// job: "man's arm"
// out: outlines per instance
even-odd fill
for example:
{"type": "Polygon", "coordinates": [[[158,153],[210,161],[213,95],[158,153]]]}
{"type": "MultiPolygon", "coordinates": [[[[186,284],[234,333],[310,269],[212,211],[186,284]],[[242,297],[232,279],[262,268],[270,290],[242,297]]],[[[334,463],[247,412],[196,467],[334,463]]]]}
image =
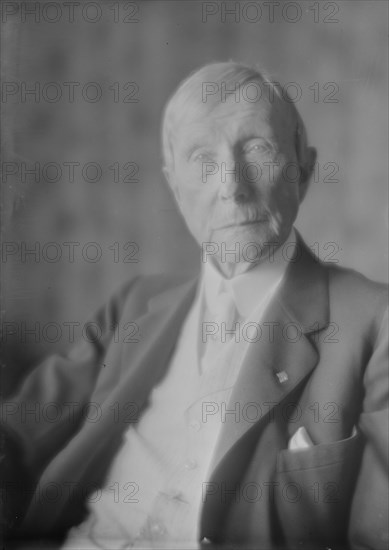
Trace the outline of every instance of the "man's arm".
{"type": "Polygon", "coordinates": [[[367,366],[364,377],[365,395],[363,405],[363,410],[360,416],[359,427],[365,439],[365,445],[362,456],[360,471],[357,481],[351,509],[349,528],[349,540],[353,550],[369,549],[380,550],[388,550],[388,524],[389,520],[388,499],[388,401],[389,394],[388,381],[388,312],[387,309],[381,324],[371,358],[367,366]]]}
{"type": "Polygon", "coordinates": [[[78,342],[66,356],[55,355],[46,359],[28,375],[15,395],[2,402],[0,419],[1,427],[1,470],[3,503],[4,509],[1,516],[5,517],[5,528],[10,529],[20,521],[28,505],[40,474],[47,464],[79,429],[88,413],[90,399],[100,373],[104,365],[104,357],[113,339],[114,329],[120,319],[126,298],[134,281],[124,287],[103,307],[99,309],[89,322],[99,326],[99,338],[89,337],[78,342]]]}

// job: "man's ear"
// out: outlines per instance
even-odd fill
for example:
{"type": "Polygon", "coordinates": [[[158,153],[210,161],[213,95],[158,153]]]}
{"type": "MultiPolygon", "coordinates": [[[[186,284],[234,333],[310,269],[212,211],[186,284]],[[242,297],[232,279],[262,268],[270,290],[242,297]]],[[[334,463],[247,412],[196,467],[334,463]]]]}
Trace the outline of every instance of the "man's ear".
{"type": "Polygon", "coordinates": [[[307,192],[313,171],[317,156],[317,150],[313,147],[307,147],[305,157],[305,164],[301,168],[301,175],[299,185],[299,193],[300,203],[303,201],[307,192]]]}
{"type": "Polygon", "coordinates": [[[162,171],[168,184],[168,186],[172,192],[175,199],[179,207],[180,203],[180,198],[179,187],[176,180],[174,172],[170,169],[168,167],[164,166],[162,169],[162,171]]]}

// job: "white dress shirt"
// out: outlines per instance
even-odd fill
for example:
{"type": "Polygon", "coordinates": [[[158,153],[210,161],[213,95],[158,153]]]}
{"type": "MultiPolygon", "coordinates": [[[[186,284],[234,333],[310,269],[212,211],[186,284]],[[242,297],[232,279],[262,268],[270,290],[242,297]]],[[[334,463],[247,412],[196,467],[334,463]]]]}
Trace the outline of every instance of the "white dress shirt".
{"type": "Polygon", "coordinates": [[[243,325],[260,319],[284,274],[291,256],[290,243],[296,242],[293,229],[288,240],[288,255],[283,254],[283,247],[276,252],[273,258],[230,280],[224,278],[216,266],[209,262],[204,265],[196,297],[182,327],[166,376],[151,392],[150,403],[137,424],[131,424],[124,436],[123,444],[112,464],[100,498],[90,502],[88,518],[79,526],[71,529],[62,549],[133,548],[198,548],[198,530],[204,488],[210,474],[209,469],[220,431],[224,423],[228,401],[249,344],[243,325]],[[227,317],[219,316],[222,302],[227,306],[227,317]]]}

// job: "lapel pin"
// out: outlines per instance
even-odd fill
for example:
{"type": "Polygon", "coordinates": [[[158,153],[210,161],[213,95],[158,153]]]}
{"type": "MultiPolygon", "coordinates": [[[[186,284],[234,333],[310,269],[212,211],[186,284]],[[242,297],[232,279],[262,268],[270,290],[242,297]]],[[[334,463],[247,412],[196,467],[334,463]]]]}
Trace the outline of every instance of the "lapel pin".
{"type": "Polygon", "coordinates": [[[276,375],[278,379],[279,383],[282,383],[280,384],[287,382],[289,377],[285,371],[279,371],[281,372],[277,372],[276,375]]]}

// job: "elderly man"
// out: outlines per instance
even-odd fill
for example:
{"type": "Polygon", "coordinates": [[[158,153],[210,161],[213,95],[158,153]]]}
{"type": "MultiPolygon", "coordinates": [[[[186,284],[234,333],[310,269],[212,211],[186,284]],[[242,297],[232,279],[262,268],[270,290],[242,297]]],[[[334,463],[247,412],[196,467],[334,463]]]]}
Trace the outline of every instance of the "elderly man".
{"type": "Polygon", "coordinates": [[[386,289],[355,272],[320,262],[312,255],[293,226],[315,162],[315,150],[307,145],[305,126],[295,108],[262,73],[230,61],[204,66],[182,83],[167,105],[163,125],[164,173],[186,223],[202,249],[202,275],[190,281],[172,277],[142,277],[130,282],[94,319],[103,330],[103,338],[94,343],[83,342],[66,356],[50,358],[27,378],[16,397],[5,404],[4,424],[8,443],[7,458],[16,449],[19,459],[8,460],[8,479],[15,481],[8,493],[11,524],[16,516],[25,517],[18,532],[26,537],[60,537],[67,533],[62,548],[197,548],[201,546],[262,549],[293,548],[388,548],[387,450],[387,380],[386,357],[387,330],[386,289]],[[112,327],[131,322],[135,332],[130,342],[119,344],[112,327]],[[36,403],[40,414],[23,416],[24,409],[36,403]]]}

